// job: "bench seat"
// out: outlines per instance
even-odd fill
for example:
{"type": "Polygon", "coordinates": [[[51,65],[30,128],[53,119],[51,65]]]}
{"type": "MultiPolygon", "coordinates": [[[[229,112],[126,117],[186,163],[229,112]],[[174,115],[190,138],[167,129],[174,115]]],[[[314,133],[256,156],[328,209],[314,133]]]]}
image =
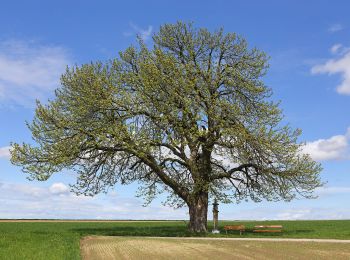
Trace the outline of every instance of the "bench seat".
{"type": "Polygon", "coordinates": [[[227,231],[231,230],[235,231],[239,231],[240,232],[240,236],[245,230],[245,226],[243,225],[227,225],[223,227],[225,228],[224,229],[226,232],[227,235],[227,231]]]}
{"type": "Polygon", "coordinates": [[[255,226],[253,232],[258,233],[278,233],[282,232],[282,230],[283,226],[281,225],[257,225],[259,226],[255,226]]]}

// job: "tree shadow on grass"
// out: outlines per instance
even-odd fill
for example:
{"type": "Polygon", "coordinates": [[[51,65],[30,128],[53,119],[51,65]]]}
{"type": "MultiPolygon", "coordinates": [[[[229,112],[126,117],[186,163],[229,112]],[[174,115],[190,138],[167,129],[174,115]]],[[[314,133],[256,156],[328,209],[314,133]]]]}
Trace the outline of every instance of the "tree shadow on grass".
{"type": "Polygon", "coordinates": [[[194,235],[187,231],[187,227],[175,226],[156,226],[148,227],[126,226],[122,227],[121,225],[116,227],[86,228],[72,229],[71,231],[78,233],[82,236],[90,235],[113,236],[149,236],[172,237],[178,237],[190,236],[194,235]]]}
{"type": "Polygon", "coordinates": [[[291,238],[295,237],[295,238],[299,237],[308,236],[307,234],[313,233],[316,231],[312,230],[302,229],[292,230],[286,229],[282,229],[282,232],[253,232],[254,228],[248,228],[243,232],[241,236],[238,231],[228,231],[227,235],[225,230],[221,230],[221,232],[224,235],[222,236],[228,238],[231,237],[245,238],[243,237],[252,238],[291,238]]]}
{"type": "Polygon", "coordinates": [[[257,233],[253,232],[253,228],[249,228],[240,236],[238,231],[238,233],[229,232],[227,235],[224,230],[221,230],[221,234],[217,235],[214,235],[210,233],[211,228],[209,225],[208,229],[208,233],[198,233],[198,234],[189,232],[186,225],[176,225],[146,226],[135,223],[135,225],[120,226],[98,227],[92,227],[76,228],[69,230],[75,233],[77,233],[81,236],[95,235],[106,236],[146,236],[169,237],[204,237],[208,236],[213,237],[238,237],[242,238],[247,237],[251,238],[256,237],[256,238],[261,237],[302,237],[315,232],[314,230],[302,229],[294,229],[296,230],[285,229],[279,233],[257,233]]]}

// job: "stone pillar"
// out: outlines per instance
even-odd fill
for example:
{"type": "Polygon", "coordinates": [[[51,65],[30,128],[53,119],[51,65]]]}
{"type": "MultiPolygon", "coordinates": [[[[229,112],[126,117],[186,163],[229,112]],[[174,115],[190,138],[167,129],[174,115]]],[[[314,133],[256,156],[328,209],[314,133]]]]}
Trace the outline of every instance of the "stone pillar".
{"type": "Polygon", "coordinates": [[[220,231],[218,229],[218,205],[219,205],[217,201],[217,199],[215,199],[213,205],[213,228],[212,233],[220,233],[220,231]]]}

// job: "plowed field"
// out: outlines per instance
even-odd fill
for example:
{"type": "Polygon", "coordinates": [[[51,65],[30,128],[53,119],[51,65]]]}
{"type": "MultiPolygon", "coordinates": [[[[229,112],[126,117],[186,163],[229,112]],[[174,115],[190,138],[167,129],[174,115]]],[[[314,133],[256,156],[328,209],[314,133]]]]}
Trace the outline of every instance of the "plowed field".
{"type": "Polygon", "coordinates": [[[293,241],[242,241],[190,239],[151,238],[119,237],[109,237],[97,236],[95,237],[86,237],[81,242],[81,255],[84,260],[111,259],[196,259],[279,259],[350,259],[350,243],[301,242],[293,241]]]}

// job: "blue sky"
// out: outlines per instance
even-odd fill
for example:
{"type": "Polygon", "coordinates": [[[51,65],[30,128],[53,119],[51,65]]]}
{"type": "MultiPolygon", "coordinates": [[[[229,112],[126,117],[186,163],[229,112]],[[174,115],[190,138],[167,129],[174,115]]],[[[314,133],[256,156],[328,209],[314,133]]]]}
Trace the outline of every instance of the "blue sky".
{"type": "Polygon", "coordinates": [[[56,174],[46,182],[28,181],[19,168],[10,165],[8,147],[10,142],[31,142],[31,135],[24,122],[32,120],[36,98],[44,102],[53,96],[53,90],[59,86],[59,78],[66,65],[82,64],[94,60],[105,60],[116,57],[118,52],[135,43],[136,35],[140,35],[147,43],[151,43],[151,36],[163,23],[173,23],[178,20],[194,22],[196,27],[206,27],[212,31],[222,26],[228,32],[235,32],[245,37],[251,47],[257,47],[267,52],[271,56],[270,69],[264,80],[274,91],[274,99],[281,100],[286,122],[303,130],[300,141],[307,142],[304,150],[323,165],[322,179],[327,184],[315,192],[320,196],[315,200],[298,199],[292,202],[262,203],[243,202],[237,205],[220,205],[220,217],[226,219],[350,219],[350,209],[347,205],[350,197],[350,19],[348,12],[350,5],[348,1],[164,1],[5,1],[1,2],[0,15],[0,218],[93,218],[132,219],[183,219],[188,217],[186,209],[175,210],[161,205],[160,200],[156,200],[147,208],[142,207],[143,200],[134,197],[137,185],[117,186],[108,193],[93,197],[78,197],[70,193],[67,185],[75,183],[74,173],[66,171],[56,174]]]}

